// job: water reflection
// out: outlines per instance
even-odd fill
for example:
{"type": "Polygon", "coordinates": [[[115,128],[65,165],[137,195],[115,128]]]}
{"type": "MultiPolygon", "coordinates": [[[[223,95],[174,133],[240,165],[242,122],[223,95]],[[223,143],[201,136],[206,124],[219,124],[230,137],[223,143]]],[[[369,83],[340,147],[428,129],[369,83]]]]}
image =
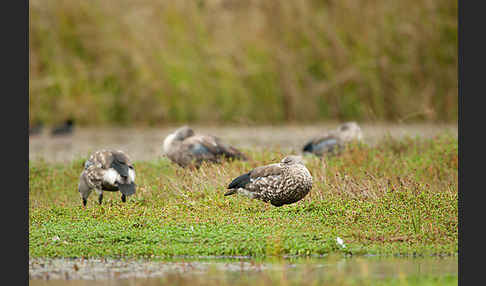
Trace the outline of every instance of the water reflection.
{"type": "Polygon", "coordinates": [[[161,261],[103,259],[30,259],[29,268],[30,285],[148,285],[155,285],[161,282],[161,277],[165,281],[174,279],[183,281],[200,280],[208,281],[219,279],[221,283],[238,284],[244,280],[258,281],[268,279],[291,279],[301,281],[307,280],[315,282],[337,277],[347,277],[380,279],[404,276],[431,276],[458,275],[458,256],[448,257],[416,257],[412,258],[368,256],[353,257],[333,256],[324,257],[294,257],[257,260],[245,257],[229,258],[200,257],[196,260],[192,258],[177,258],[161,261]]]}

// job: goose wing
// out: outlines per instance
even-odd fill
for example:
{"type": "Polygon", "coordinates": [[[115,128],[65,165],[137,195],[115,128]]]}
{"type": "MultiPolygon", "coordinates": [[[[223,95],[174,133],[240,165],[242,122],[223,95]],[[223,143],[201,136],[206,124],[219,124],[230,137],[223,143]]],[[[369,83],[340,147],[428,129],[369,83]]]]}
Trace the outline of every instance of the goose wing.
{"type": "Polygon", "coordinates": [[[333,152],[336,148],[338,146],[341,144],[341,140],[339,136],[337,134],[333,133],[329,133],[321,137],[316,138],[312,140],[305,144],[303,148],[303,152],[308,152],[316,154],[322,154],[328,152],[333,152]]]}
{"type": "Polygon", "coordinates": [[[97,151],[91,155],[89,159],[85,162],[85,168],[90,167],[88,166],[94,165],[98,168],[107,169],[109,169],[111,164],[113,161],[113,155],[111,151],[107,150],[99,150],[101,151],[97,151]]]}
{"type": "Polygon", "coordinates": [[[134,168],[129,157],[124,152],[120,151],[113,151],[111,152],[111,156],[109,159],[111,162],[109,166],[114,169],[122,176],[128,177],[129,175],[129,170],[134,168]]]}
{"type": "Polygon", "coordinates": [[[188,138],[183,141],[183,145],[185,145],[187,151],[194,157],[200,160],[216,160],[216,156],[220,153],[220,149],[215,140],[209,136],[195,135],[197,136],[192,136],[188,138]]]}
{"type": "Polygon", "coordinates": [[[195,135],[184,140],[184,144],[187,144],[191,153],[198,157],[203,157],[207,159],[214,159],[223,155],[229,158],[240,159],[246,159],[246,156],[241,152],[235,148],[229,145],[222,142],[218,137],[205,135],[195,135]]]}
{"type": "Polygon", "coordinates": [[[271,177],[274,179],[278,178],[282,173],[282,169],[281,164],[277,163],[267,165],[258,167],[245,174],[241,175],[233,180],[228,186],[229,192],[226,193],[225,196],[233,194],[240,188],[245,188],[252,182],[255,188],[249,191],[258,191],[260,187],[266,184],[268,180],[262,180],[262,179],[271,177]]]}
{"type": "Polygon", "coordinates": [[[213,139],[219,147],[220,151],[220,153],[227,157],[227,158],[243,160],[247,160],[247,156],[239,150],[236,148],[228,144],[224,143],[217,137],[213,137],[213,139]]]}
{"type": "Polygon", "coordinates": [[[282,165],[279,163],[273,163],[275,164],[271,164],[263,166],[258,167],[252,170],[250,176],[251,179],[256,179],[271,176],[278,176],[282,174],[283,170],[282,165]]]}

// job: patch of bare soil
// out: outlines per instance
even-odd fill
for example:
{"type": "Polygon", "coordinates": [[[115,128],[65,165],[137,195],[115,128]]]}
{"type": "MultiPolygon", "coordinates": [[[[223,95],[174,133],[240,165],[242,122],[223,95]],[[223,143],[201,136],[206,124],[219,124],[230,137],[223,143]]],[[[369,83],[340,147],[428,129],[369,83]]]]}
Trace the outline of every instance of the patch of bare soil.
{"type": "MultiPolygon", "coordinates": [[[[96,150],[112,148],[124,150],[136,161],[154,160],[162,155],[162,145],[164,138],[179,126],[160,128],[76,128],[72,135],[54,137],[46,132],[29,138],[29,160],[43,159],[50,162],[67,162],[82,157],[87,157],[96,150]]],[[[319,125],[292,125],[278,126],[236,127],[226,126],[222,127],[192,126],[196,133],[212,134],[219,137],[224,141],[240,148],[251,149],[279,149],[291,152],[299,153],[304,144],[310,139],[338,126],[338,124],[323,124],[319,125]]],[[[365,124],[362,127],[365,143],[374,144],[381,138],[387,134],[396,138],[407,136],[433,137],[439,133],[448,132],[456,136],[458,132],[457,125],[435,125],[425,124],[403,125],[365,124]]]]}

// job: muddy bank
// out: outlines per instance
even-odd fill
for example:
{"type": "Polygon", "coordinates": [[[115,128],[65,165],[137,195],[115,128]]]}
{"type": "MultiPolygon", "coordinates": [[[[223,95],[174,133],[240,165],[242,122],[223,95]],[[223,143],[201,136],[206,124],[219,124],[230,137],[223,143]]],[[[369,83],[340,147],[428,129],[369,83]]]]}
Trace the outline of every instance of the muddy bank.
{"type": "MultiPolygon", "coordinates": [[[[162,155],[162,143],[165,137],[179,126],[160,128],[76,128],[72,135],[60,137],[51,137],[46,129],[42,134],[29,137],[29,160],[43,159],[50,162],[66,162],[81,157],[88,157],[91,152],[103,148],[112,148],[121,149],[129,153],[135,161],[154,160],[162,155]]],[[[280,149],[291,152],[299,152],[307,140],[337,126],[339,124],[322,124],[299,126],[295,125],[277,126],[242,127],[226,127],[191,126],[198,132],[215,135],[220,137],[227,142],[241,148],[266,149],[280,149]]],[[[364,141],[369,144],[374,144],[386,134],[396,138],[411,136],[432,137],[439,133],[448,132],[456,136],[458,135],[457,125],[434,125],[426,124],[404,125],[366,124],[362,125],[364,135],[364,141]]]]}
{"type": "Polygon", "coordinates": [[[260,271],[269,269],[269,265],[253,264],[249,262],[227,263],[193,262],[159,262],[139,260],[117,260],[100,258],[102,259],[35,259],[29,260],[29,279],[65,279],[69,280],[86,279],[92,279],[96,280],[103,279],[151,278],[163,277],[168,274],[179,273],[202,274],[206,273],[211,269],[226,271],[260,271]]]}
{"type": "Polygon", "coordinates": [[[169,261],[153,261],[138,259],[121,260],[100,258],[101,259],[49,259],[43,258],[29,259],[29,280],[100,280],[160,278],[170,274],[195,275],[202,275],[209,276],[219,273],[218,275],[235,275],[244,272],[250,275],[256,275],[267,271],[300,273],[304,271],[310,271],[318,275],[335,275],[344,273],[358,276],[363,275],[363,269],[367,269],[366,275],[379,278],[394,276],[399,274],[412,275],[458,275],[458,259],[456,255],[452,257],[423,257],[407,258],[385,257],[343,257],[329,260],[325,258],[309,258],[297,260],[287,259],[275,262],[257,261],[250,258],[214,259],[193,260],[189,259],[177,259],[169,261]]]}

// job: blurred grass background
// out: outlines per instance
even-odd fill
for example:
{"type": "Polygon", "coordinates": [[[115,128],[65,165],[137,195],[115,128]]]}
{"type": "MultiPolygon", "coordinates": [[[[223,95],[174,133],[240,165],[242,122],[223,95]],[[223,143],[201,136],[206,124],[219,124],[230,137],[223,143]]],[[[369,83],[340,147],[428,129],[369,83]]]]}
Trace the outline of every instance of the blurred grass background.
{"type": "Polygon", "coordinates": [[[317,1],[235,0],[191,0],[88,1],[30,0],[29,5],[29,36],[30,54],[29,77],[29,104],[30,122],[39,120],[54,124],[72,115],[80,125],[160,125],[181,122],[255,124],[344,120],[402,122],[416,121],[452,122],[458,119],[457,42],[457,1],[422,0],[370,1],[338,0],[317,1]]]}

